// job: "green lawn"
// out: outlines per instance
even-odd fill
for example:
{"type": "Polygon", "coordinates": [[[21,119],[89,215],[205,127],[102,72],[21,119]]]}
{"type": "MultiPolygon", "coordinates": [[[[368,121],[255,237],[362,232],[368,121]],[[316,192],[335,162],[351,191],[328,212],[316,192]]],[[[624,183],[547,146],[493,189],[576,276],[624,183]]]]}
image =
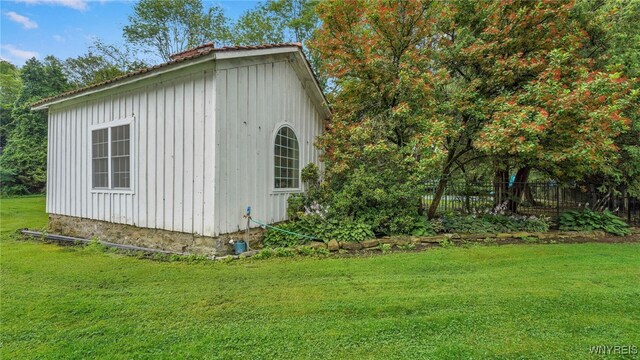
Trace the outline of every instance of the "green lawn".
{"type": "Polygon", "coordinates": [[[362,358],[512,359],[589,358],[589,345],[640,345],[640,245],[626,244],[529,245],[458,248],[354,258],[308,259],[304,258],[212,263],[160,262],[101,252],[91,248],[66,247],[12,239],[14,228],[44,226],[43,198],[1,199],[1,354],[2,359],[45,358],[362,358]]]}

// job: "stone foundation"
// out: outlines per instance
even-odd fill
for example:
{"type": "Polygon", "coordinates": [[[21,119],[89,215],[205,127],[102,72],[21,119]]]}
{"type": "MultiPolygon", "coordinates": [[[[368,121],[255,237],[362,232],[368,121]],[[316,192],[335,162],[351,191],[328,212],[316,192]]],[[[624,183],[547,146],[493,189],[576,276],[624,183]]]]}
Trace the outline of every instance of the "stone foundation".
{"type": "MultiPolygon", "coordinates": [[[[49,214],[48,232],[56,234],[89,239],[96,239],[126,245],[131,245],[180,253],[221,256],[233,253],[233,246],[228,242],[232,239],[245,239],[245,232],[241,232],[213,237],[204,236],[196,234],[176,232],[157,229],[141,228],[135,226],[61,215],[49,214]]],[[[251,229],[249,244],[250,248],[261,248],[262,228],[251,229]]]]}

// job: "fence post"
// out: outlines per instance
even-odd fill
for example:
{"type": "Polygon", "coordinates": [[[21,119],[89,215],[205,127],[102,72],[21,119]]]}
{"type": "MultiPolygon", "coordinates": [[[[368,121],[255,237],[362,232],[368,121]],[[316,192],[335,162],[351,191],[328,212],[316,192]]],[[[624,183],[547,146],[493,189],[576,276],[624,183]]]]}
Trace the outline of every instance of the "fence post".
{"type": "Polygon", "coordinates": [[[560,215],[560,192],[559,194],[560,189],[557,183],[555,187],[556,189],[556,209],[558,219],[560,215]]]}
{"type": "Polygon", "coordinates": [[[628,225],[629,223],[631,226],[631,198],[628,192],[625,189],[625,199],[623,200],[627,210],[628,225]]]}

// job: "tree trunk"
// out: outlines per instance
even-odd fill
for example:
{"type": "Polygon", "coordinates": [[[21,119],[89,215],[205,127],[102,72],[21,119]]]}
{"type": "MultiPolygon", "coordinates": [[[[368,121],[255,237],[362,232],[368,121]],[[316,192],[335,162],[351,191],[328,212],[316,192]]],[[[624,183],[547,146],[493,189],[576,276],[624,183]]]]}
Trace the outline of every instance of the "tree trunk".
{"type": "Polygon", "coordinates": [[[537,204],[534,197],[532,193],[531,187],[528,183],[526,184],[525,185],[525,197],[528,202],[533,206],[536,206],[537,204]]]}
{"type": "Polygon", "coordinates": [[[530,173],[531,168],[529,166],[525,166],[517,171],[515,178],[515,182],[511,188],[509,201],[508,204],[508,208],[512,213],[516,213],[519,205],[522,199],[525,192],[527,180],[530,173]]]}
{"type": "Polygon", "coordinates": [[[495,172],[493,184],[494,197],[494,208],[499,206],[507,199],[509,178],[509,170],[496,170],[495,172]]]}
{"type": "Polygon", "coordinates": [[[439,181],[435,191],[433,199],[429,207],[427,214],[428,219],[433,219],[435,216],[440,203],[440,201],[445,191],[448,180],[448,174],[446,175],[443,174],[439,181]]]}

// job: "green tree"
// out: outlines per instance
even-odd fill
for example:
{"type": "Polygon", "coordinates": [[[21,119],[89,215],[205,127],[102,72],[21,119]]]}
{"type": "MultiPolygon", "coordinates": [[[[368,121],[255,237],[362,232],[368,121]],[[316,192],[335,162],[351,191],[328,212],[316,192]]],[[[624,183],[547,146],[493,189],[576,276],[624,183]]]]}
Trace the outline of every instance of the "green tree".
{"type": "Polygon", "coordinates": [[[630,90],[630,81],[616,71],[594,68],[590,60],[583,55],[581,46],[588,37],[579,24],[571,18],[572,3],[568,1],[529,2],[525,1],[501,1],[483,2],[461,0],[444,2],[384,1],[327,2],[320,5],[322,25],[313,44],[323,56],[325,71],[334,78],[338,88],[334,103],[335,120],[321,143],[327,152],[329,178],[360,165],[362,151],[385,146],[396,147],[395,153],[405,154],[405,162],[414,162],[411,177],[418,179],[430,170],[440,178],[428,216],[433,217],[445,188],[454,171],[477,156],[489,157],[496,165],[515,166],[519,169],[518,180],[525,182],[532,168],[544,168],[584,175],[605,169],[618,154],[612,140],[629,128],[627,112],[635,94],[630,90]],[[368,136],[362,144],[355,142],[363,128],[368,136]]]}
{"type": "Polygon", "coordinates": [[[315,0],[268,0],[247,11],[239,19],[233,29],[233,41],[238,44],[249,45],[255,45],[269,43],[294,42],[302,43],[310,39],[320,23],[315,9],[319,1],[315,0]]]}
{"type": "MultiPolygon", "coordinates": [[[[238,45],[256,45],[273,43],[294,42],[305,44],[313,38],[315,30],[320,26],[320,21],[316,10],[319,0],[268,0],[247,11],[240,17],[233,27],[232,32],[232,42],[238,45]]],[[[321,62],[321,56],[305,45],[303,49],[321,85],[325,87],[327,80],[323,73],[319,70],[321,62]]]]}
{"type": "Polygon", "coordinates": [[[75,87],[82,87],[112,79],[125,73],[125,72],[113,64],[107,61],[103,56],[97,55],[90,51],[86,54],[73,58],[69,58],[64,61],[64,71],[68,78],[71,85],[75,87]]]}
{"type": "MultiPolygon", "coordinates": [[[[574,18],[581,23],[589,35],[582,48],[585,55],[593,60],[594,66],[603,69],[615,69],[629,78],[640,78],[640,27],[636,25],[640,22],[640,0],[578,0],[573,11],[574,18]]],[[[636,111],[631,111],[627,113],[631,123],[630,130],[616,138],[615,144],[619,149],[619,156],[610,172],[602,172],[589,176],[587,181],[607,187],[615,186],[635,196],[640,196],[640,110],[640,104],[636,103],[634,107],[636,111]]],[[[640,90],[640,82],[636,81],[634,85],[636,91],[640,90]]]]}
{"type": "Polygon", "coordinates": [[[15,125],[11,114],[14,104],[18,97],[22,84],[21,82],[19,69],[14,65],[6,61],[2,60],[0,62],[0,153],[1,153],[6,144],[8,136],[14,127],[15,125]]]}
{"type": "Polygon", "coordinates": [[[34,58],[28,60],[22,68],[20,74],[23,85],[12,112],[12,116],[15,122],[15,127],[9,135],[7,144],[0,156],[0,182],[2,186],[1,192],[19,194],[43,192],[46,182],[47,121],[46,112],[34,112],[30,110],[30,104],[38,100],[71,89],[64,74],[61,62],[53,56],[48,56],[42,62],[34,58]]]}
{"type": "Polygon", "coordinates": [[[201,0],[142,0],[135,4],[133,15],[129,16],[129,24],[122,29],[125,40],[134,45],[140,46],[148,52],[156,55],[166,61],[170,60],[170,55],[207,42],[226,43],[230,36],[228,20],[219,6],[213,5],[205,9],[201,0]]]}

